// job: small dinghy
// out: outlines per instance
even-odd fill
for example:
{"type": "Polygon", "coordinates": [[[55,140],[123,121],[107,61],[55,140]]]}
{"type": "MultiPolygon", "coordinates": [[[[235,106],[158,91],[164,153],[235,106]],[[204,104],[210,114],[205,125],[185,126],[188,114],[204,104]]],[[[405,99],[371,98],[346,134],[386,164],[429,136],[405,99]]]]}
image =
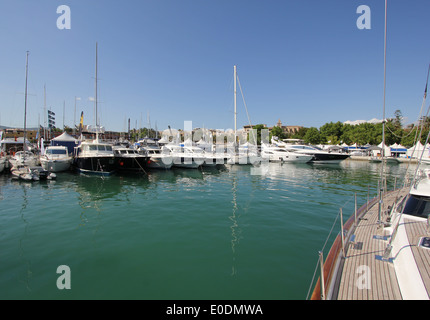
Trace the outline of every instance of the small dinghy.
{"type": "Polygon", "coordinates": [[[24,165],[19,165],[12,168],[11,171],[12,174],[14,179],[17,179],[25,181],[29,181],[50,180],[55,179],[56,177],[55,173],[53,173],[43,169],[42,167],[31,167],[24,165]]]}

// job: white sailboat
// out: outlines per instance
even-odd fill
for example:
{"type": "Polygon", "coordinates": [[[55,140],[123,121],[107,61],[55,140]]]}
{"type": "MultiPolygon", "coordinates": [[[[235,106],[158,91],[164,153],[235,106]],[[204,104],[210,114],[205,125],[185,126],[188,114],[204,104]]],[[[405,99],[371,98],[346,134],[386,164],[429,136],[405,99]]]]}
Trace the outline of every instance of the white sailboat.
{"type": "Polygon", "coordinates": [[[27,93],[28,71],[28,57],[29,53],[27,50],[26,55],[26,69],[25,92],[25,100],[24,119],[23,142],[23,151],[19,151],[14,154],[9,160],[11,167],[15,167],[24,165],[27,166],[35,166],[37,163],[37,159],[33,153],[28,150],[26,135],[26,125],[27,103],[27,93]]]}
{"type": "Polygon", "coordinates": [[[14,155],[10,157],[9,162],[11,166],[12,167],[16,167],[20,165],[32,166],[36,166],[37,164],[37,159],[33,152],[27,151],[19,151],[14,154],[14,155]]]}
{"type": "Polygon", "coordinates": [[[230,156],[228,160],[228,164],[254,164],[260,162],[261,159],[256,144],[257,142],[255,138],[254,141],[255,145],[248,142],[240,145],[238,137],[237,122],[237,82],[238,78],[237,71],[237,67],[238,66],[234,65],[234,138],[233,145],[227,149],[232,149],[235,151],[230,156]]]}

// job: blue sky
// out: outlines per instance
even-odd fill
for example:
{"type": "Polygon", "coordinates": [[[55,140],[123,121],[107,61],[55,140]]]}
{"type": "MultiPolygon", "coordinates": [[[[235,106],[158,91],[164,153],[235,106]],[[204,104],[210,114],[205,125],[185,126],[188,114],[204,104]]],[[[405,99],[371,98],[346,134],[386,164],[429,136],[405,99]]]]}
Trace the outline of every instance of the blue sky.
{"type": "MultiPolygon", "coordinates": [[[[233,128],[233,66],[237,65],[239,78],[252,124],[264,123],[272,127],[280,118],[283,124],[319,127],[328,122],[382,118],[383,96],[384,0],[139,0],[112,1],[104,0],[0,0],[0,124],[7,126],[23,126],[26,51],[29,50],[28,107],[27,125],[32,127],[44,122],[44,84],[46,88],[47,107],[56,113],[56,125],[63,126],[63,107],[65,103],[65,125],[73,126],[75,97],[81,98],[77,103],[77,121],[82,110],[85,124],[94,124],[94,105],[88,98],[94,96],[95,45],[98,41],[99,112],[101,124],[108,130],[127,130],[127,120],[131,118],[131,127],[148,126],[148,113],[152,127],[182,129],[185,121],[192,121],[194,127],[225,129],[233,128]],[[359,30],[356,25],[358,6],[365,4],[371,9],[371,30],[359,30]],[[57,29],[57,8],[65,4],[71,9],[71,30],[57,29]]],[[[388,30],[386,116],[391,118],[399,108],[408,123],[417,120],[421,106],[430,57],[429,24],[430,0],[388,0],[388,30]]],[[[238,127],[248,124],[242,98],[238,89],[238,127]]]]}

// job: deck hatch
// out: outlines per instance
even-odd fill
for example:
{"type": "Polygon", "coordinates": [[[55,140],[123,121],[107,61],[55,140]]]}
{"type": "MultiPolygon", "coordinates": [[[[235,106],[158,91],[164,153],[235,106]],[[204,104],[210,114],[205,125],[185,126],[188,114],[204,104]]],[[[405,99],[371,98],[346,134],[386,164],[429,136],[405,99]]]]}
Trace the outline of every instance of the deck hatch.
{"type": "Polygon", "coordinates": [[[419,246],[427,249],[430,249],[430,237],[423,237],[420,239],[419,246]]]}

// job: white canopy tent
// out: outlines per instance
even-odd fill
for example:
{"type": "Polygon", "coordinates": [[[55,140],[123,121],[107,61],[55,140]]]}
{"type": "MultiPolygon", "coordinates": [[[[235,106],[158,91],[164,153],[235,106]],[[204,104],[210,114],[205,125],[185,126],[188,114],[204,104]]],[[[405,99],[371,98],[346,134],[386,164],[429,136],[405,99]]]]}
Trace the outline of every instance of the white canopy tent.
{"type": "Polygon", "coordinates": [[[416,158],[422,157],[421,156],[422,152],[424,151],[423,157],[428,158],[430,157],[428,145],[425,148],[419,140],[414,146],[408,149],[406,153],[407,157],[416,158]]]}

